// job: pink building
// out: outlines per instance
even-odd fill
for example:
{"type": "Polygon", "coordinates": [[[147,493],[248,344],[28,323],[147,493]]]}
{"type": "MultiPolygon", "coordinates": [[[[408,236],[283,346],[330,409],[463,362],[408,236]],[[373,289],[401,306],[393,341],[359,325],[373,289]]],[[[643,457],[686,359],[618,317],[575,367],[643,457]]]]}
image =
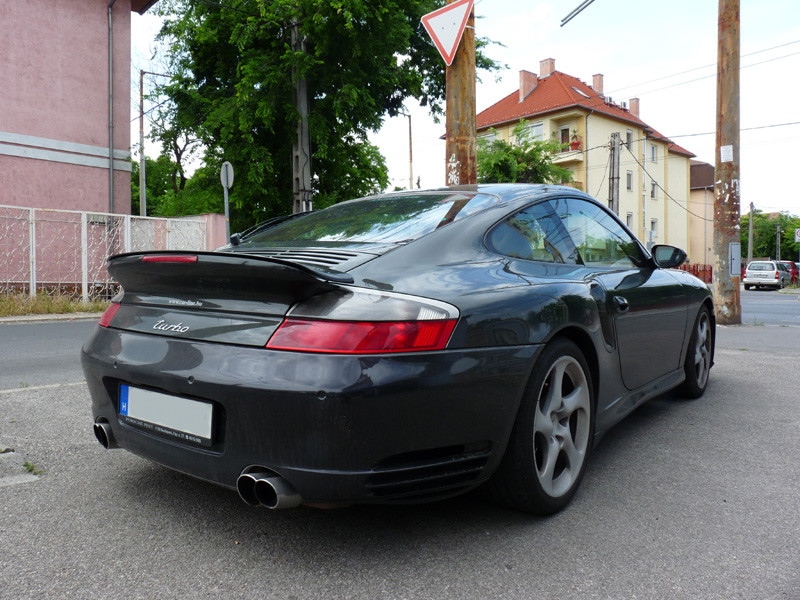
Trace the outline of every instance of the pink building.
{"type": "Polygon", "coordinates": [[[130,81],[131,11],[143,13],[158,0],[0,0],[0,178],[0,205],[106,212],[130,213],[130,157],[131,85],[130,81]]]}

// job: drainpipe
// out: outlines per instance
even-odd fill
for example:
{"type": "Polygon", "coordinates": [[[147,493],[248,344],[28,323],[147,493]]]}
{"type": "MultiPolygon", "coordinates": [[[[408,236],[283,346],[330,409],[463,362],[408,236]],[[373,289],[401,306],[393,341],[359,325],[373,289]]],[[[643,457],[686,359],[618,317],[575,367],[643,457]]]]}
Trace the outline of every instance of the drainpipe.
{"type": "Polygon", "coordinates": [[[112,8],[117,0],[111,0],[107,8],[108,14],[108,84],[109,106],[109,212],[114,214],[114,107],[113,78],[114,74],[113,65],[113,31],[112,8]]]}
{"type": "Polygon", "coordinates": [[[589,118],[595,111],[593,108],[589,113],[585,115],[585,134],[584,147],[584,174],[585,188],[584,192],[589,193],[588,170],[588,157],[589,129],[588,131],[589,118]]]}

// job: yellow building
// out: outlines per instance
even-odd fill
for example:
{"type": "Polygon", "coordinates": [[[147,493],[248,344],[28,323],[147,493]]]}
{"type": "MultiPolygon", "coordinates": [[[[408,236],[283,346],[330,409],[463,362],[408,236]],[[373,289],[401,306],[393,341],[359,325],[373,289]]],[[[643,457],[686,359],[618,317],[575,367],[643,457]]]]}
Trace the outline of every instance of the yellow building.
{"type": "Polygon", "coordinates": [[[626,103],[617,104],[603,94],[603,74],[594,75],[591,86],[574,77],[555,70],[555,60],[551,58],[540,62],[540,74],[520,71],[520,88],[477,115],[477,137],[497,137],[511,142],[514,129],[522,119],[535,139],[553,138],[562,143],[564,150],[557,155],[554,162],[572,171],[575,186],[594,196],[611,207],[612,187],[609,182],[612,134],[619,134],[621,142],[619,146],[618,215],[643,242],[671,244],[689,251],[689,200],[690,160],[694,155],[663,136],[639,118],[639,98],[631,98],[629,107],[626,103]]]}

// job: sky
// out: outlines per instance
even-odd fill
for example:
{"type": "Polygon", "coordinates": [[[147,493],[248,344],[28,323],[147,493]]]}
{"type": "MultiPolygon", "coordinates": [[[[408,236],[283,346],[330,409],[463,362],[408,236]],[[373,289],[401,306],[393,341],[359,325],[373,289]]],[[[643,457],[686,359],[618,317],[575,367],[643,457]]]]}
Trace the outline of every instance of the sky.
{"type": "MultiPolygon", "coordinates": [[[[556,69],[591,84],[594,73],[604,74],[604,93],[618,103],[640,97],[640,119],[711,165],[715,163],[717,26],[718,4],[715,0],[672,0],[665,2],[634,0],[596,0],[563,28],[560,23],[582,0],[550,1],[520,0],[476,0],[476,35],[500,43],[490,45],[484,52],[509,68],[493,73],[479,72],[476,101],[478,113],[519,88],[519,70],[538,72],[540,59],[555,58],[556,69]]],[[[740,147],[741,210],[746,213],[751,202],[763,212],[784,211],[800,215],[800,193],[787,174],[793,171],[800,133],[800,3],[795,0],[741,0],[740,147]]],[[[426,109],[409,100],[405,107],[411,115],[414,181],[419,177],[423,189],[445,185],[444,122],[435,123],[426,109]]],[[[391,188],[409,186],[408,118],[385,119],[382,129],[369,137],[386,157],[391,188]]],[[[157,60],[152,59],[159,19],[154,15],[133,14],[132,25],[135,110],[138,114],[138,69],[158,71],[157,60]]],[[[132,139],[138,140],[138,122],[132,123],[132,139]]],[[[159,149],[146,147],[148,155],[156,155],[159,149]]]]}

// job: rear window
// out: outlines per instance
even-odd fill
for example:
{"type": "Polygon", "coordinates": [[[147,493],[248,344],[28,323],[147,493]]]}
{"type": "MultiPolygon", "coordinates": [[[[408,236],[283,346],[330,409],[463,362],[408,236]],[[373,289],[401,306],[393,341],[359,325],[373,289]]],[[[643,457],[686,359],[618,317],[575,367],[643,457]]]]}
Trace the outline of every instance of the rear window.
{"type": "Polygon", "coordinates": [[[301,246],[315,245],[332,246],[360,243],[395,244],[415,240],[441,227],[487,208],[499,202],[498,198],[492,195],[444,192],[435,193],[396,195],[362,199],[345,202],[277,225],[245,239],[241,242],[240,247],[301,246]]]}
{"type": "Polygon", "coordinates": [[[750,264],[747,268],[748,270],[757,271],[771,271],[775,270],[774,264],[766,262],[755,262],[750,264]]]}

